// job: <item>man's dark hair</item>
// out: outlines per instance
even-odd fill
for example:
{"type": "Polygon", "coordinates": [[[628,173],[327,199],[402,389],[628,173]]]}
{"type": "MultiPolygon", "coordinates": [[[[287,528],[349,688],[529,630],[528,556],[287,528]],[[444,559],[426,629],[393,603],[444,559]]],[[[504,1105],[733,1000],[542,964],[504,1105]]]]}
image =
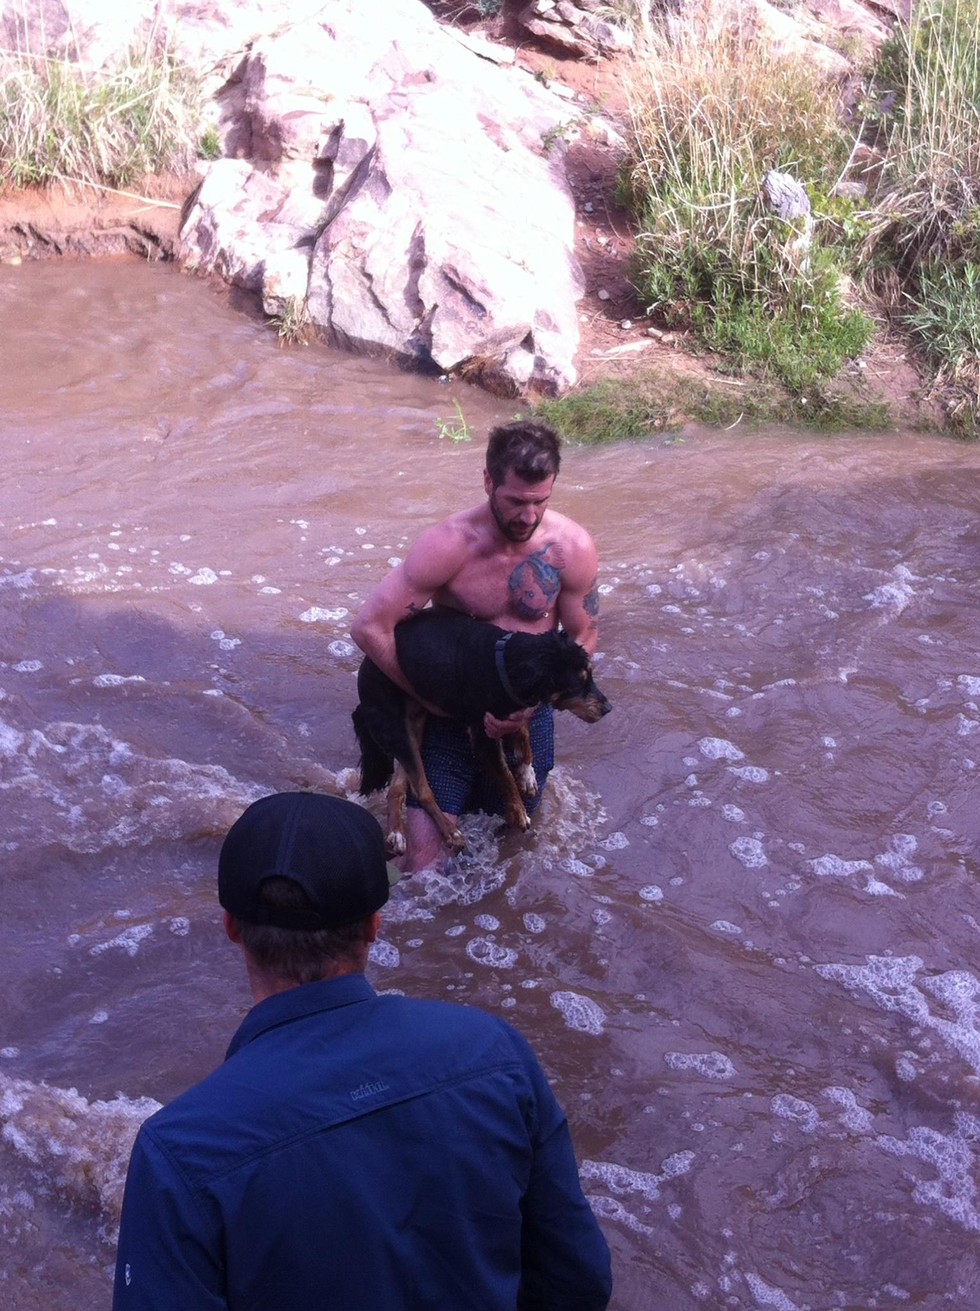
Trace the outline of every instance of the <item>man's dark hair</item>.
{"type": "Polygon", "coordinates": [[[528,483],[538,483],[557,475],[560,468],[560,456],[561,438],[555,429],[544,420],[524,419],[497,426],[490,431],[486,458],[486,467],[495,488],[501,485],[510,471],[528,483]]]}
{"type": "MultiPolygon", "coordinates": [[[[301,985],[321,979],[333,973],[338,965],[359,964],[361,946],[365,940],[366,920],[362,919],[324,929],[287,929],[276,926],[252,924],[236,919],[243,946],[263,972],[295,985],[301,985]]],[[[311,908],[311,901],[301,886],[291,878],[275,876],[262,881],[260,892],[261,901],[280,910],[303,910],[311,908]]]]}

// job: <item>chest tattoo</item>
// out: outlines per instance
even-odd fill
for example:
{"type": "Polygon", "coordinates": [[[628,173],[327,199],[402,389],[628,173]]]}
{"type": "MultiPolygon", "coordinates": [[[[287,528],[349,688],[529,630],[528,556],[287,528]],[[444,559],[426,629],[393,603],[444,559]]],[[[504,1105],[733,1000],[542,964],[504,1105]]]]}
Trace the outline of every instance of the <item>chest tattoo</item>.
{"type": "Polygon", "coordinates": [[[561,572],[566,563],[561,546],[557,543],[549,543],[519,563],[509,575],[508,582],[512,608],[520,617],[530,620],[540,619],[552,608],[561,588],[561,572]]]}

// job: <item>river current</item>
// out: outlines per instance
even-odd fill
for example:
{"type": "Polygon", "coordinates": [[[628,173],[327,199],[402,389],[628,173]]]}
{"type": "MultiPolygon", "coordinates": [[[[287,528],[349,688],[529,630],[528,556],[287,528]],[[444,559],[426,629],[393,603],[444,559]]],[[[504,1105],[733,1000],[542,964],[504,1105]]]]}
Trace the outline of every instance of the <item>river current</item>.
{"type": "MultiPolygon", "coordinates": [[[[553,504],[592,529],[601,559],[602,625],[597,677],[615,710],[594,727],[561,715],[554,782],[526,838],[470,818],[470,853],[442,874],[424,873],[395,889],[369,971],[376,988],[475,1004],[506,1016],[533,1042],[569,1116],[586,1191],[614,1251],[614,1311],[975,1309],[980,1295],[980,811],[980,447],[906,434],[811,437],[727,433],[686,431],[605,449],[568,448],[553,504]]],[[[273,790],[309,787],[353,796],[357,761],[350,721],[358,659],[348,629],[360,603],[426,523],[481,498],[485,430],[515,408],[471,390],[314,347],[281,350],[268,326],[172,268],[123,262],[0,267],[0,945],[0,1299],[7,1311],[101,1311],[109,1306],[114,1233],[128,1149],[139,1120],[215,1066],[248,1003],[242,969],[221,931],[213,880],[220,836],[248,801],[273,790]],[[472,440],[439,436],[460,402],[472,440]]]]}

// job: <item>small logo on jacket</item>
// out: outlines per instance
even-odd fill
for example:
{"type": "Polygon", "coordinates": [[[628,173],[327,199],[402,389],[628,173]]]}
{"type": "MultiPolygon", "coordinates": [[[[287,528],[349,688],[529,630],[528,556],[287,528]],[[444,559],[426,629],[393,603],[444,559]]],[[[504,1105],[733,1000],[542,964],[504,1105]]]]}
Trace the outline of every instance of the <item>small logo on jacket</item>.
{"type": "Polygon", "coordinates": [[[358,1101],[374,1096],[378,1095],[389,1090],[391,1086],[380,1079],[379,1081],[365,1082],[355,1089],[351,1090],[350,1095],[353,1100],[358,1101]]]}

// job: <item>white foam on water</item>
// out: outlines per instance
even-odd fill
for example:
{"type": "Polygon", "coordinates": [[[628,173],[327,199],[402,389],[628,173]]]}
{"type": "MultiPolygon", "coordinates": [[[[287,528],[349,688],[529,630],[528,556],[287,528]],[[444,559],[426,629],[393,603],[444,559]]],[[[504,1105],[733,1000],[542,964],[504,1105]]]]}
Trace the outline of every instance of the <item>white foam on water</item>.
{"type": "Polygon", "coordinates": [[[153,935],[154,929],[151,923],[131,926],[122,933],[103,943],[97,944],[89,949],[89,954],[96,957],[114,949],[121,949],[132,958],[138,954],[141,944],[153,935]]]}
{"type": "Polygon", "coordinates": [[[730,1059],[722,1053],[715,1051],[708,1053],[686,1053],[669,1051],[664,1054],[665,1063],[672,1070],[691,1070],[710,1080],[723,1081],[734,1078],[736,1070],[730,1059]]]}
{"type": "Polygon", "coordinates": [[[789,1094],[777,1094],[770,1100],[770,1107],[774,1115],[779,1118],[793,1122],[805,1133],[812,1133],[820,1123],[820,1117],[815,1107],[808,1102],[789,1094]]]}
{"type": "Polygon", "coordinates": [[[726,804],[721,807],[721,813],[724,819],[729,822],[736,823],[745,822],[746,818],[745,812],[741,810],[738,806],[731,804],[726,804]]]}
{"type": "Polygon", "coordinates": [[[93,680],[93,686],[101,688],[120,686],[129,683],[143,683],[147,681],[144,676],[136,674],[128,675],[106,673],[96,676],[93,680]]]}
{"type": "Polygon", "coordinates": [[[768,1284],[758,1276],[752,1273],[746,1273],[744,1277],[755,1300],[757,1305],[762,1308],[772,1308],[776,1311],[801,1311],[801,1308],[782,1291],[768,1284]]]}
{"type": "Polygon", "coordinates": [[[870,1112],[859,1104],[853,1091],[842,1087],[830,1086],[822,1089],[822,1095],[835,1105],[841,1108],[841,1120],[845,1127],[856,1134],[871,1134],[874,1130],[874,1119],[870,1112]]]}
{"type": "Polygon", "coordinates": [[[886,608],[899,616],[915,597],[915,591],[911,584],[914,577],[905,566],[896,566],[893,571],[893,581],[882,584],[864,597],[874,608],[886,608]]]}
{"type": "Polygon", "coordinates": [[[624,832],[616,831],[601,841],[600,846],[605,850],[619,850],[627,848],[630,844],[624,832]]]}
{"type": "Polygon", "coordinates": [[[479,937],[469,941],[466,945],[467,956],[476,963],[490,968],[505,969],[512,969],[517,962],[518,954],[516,950],[502,946],[489,938],[479,937]]]}
{"type": "Polygon", "coordinates": [[[370,945],[369,956],[370,961],[382,968],[391,969],[398,968],[401,963],[401,956],[399,948],[388,941],[378,940],[370,945]]]}
{"type": "Polygon", "coordinates": [[[663,901],[664,895],[662,888],[656,885],[648,885],[639,889],[639,895],[642,900],[652,903],[658,903],[663,901]]]}
{"type": "Polygon", "coordinates": [[[604,1032],[607,1016],[603,1009],[592,999],[572,991],[554,991],[550,997],[550,1004],[560,1012],[567,1028],[597,1036],[604,1032]]]}
{"type": "Polygon", "coordinates": [[[342,620],[348,616],[349,610],[344,607],[328,608],[316,606],[311,606],[299,616],[300,621],[306,623],[313,623],[325,621],[332,622],[342,620]]]}
{"type": "MultiPolygon", "coordinates": [[[[3,1140],[26,1161],[38,1168],[44,1181],[72,1198],[89,1205],[99,1205],[113,1228],[118,1222],[129,1155],[139,1125],[161,1107],[159,1103],[149,1098],[129,1099],[120,1094],[111,1101],[88,1101],[73,1089],[63,1089],[0,1075],[0,1119],[3,1140]]],[[[113,1233],[105,1235],[112,1242],[113,1233]]]]}
{"type": "Polygon", "coordinates": [[[242,645],[242,639],[228,637],[223,630],[218,629],[211,632],[210,636],[212,640],[216,642],[221,650],[228,651],[233,650],[242,645]]]}
{"type": "Polygon", "coordinates": [[[699,740],[697,744],[700,751],[707,758],[713,760],[741,761],[745,758],[744,753],[731,742],[725,739],[714,737],[706,737],[699,740]]]}
{"type": "Polygon", "coordinates": [[[358,649],[352,642],[340,639],[329,642],[327,648],[330,655],[337,659],[346,659],[351,657],[358,653],[358,649]]]}
{"type": "Polygon", "coordinates": [[[30,568],[18,574],[5,573],[0,579],[0,590],[8,587],[20,590],[28,590],[38,585],[36,577],[37,570],[30,568]]]}
{"type": "Polygon", "coordinates": [[[980,983],[974,975],[966,971],[952,971],[937,975],[926,974],[917,987],[917,975],[925,967],[920,957],[888,957],[868,956],[866,965],[825,964],[814,967],[821,977],[837,981],[850,991],[867,993],[882,1009],[899,1013],[939,1037],[965,1061],[975,1075],[980,1075],[980,983]],[[952,1011],[955,1018],[949,1019],[945,1013],[935,1014],[926,993],[940,1001],[943,1012],[952,1011]]]}
{"type": "Polygon", "coordinates": [[[980,698],[980,676],[975,676],[962,674],[957,677],[957,683],[965,692],[968,696],[980,698]]]}
{"type": "MultiPolygon", "coordinates": [[[[220,766],[199,765],[175,758],[155,758],[139,753],[99,724],[56,722],[22,733],[0,719],[0,756],[8,762],[2,787],[15,795],[22,789],[31,795],[31,814],[20,813],[14,805],[5,805],[5,828],[10,838],[23,837],[35,844],[52,843],[83,854],[94,854],[115,846],[143,845],[204,830],[219,832],[228,827],[246,805],[263,794],[261,785],[240,782],[220,766]],[[79,787],[79,779],[88,779],[88,786],[79,787]]],[[[324,770],[324,785],[333,780],[324,770]]]]}
{"type": "Polygon", "coordinates": [[[654,1228],[643,1223],[617,1199],[612,1197],[600,1195],[588,1197],[589,1203],[595,1215],[604,1219],[617,1222],[634,1232],[646,1236],[652,1236],[655,1232],[654,1228]]]}
{"type": "Polygon", "coordinates": [[[500,921],[493,915],[480,913],[474,918],[474,922],[477,927],[487,932],[496,932],[500,927],[500,921]]]}
{"type": "Polygon", "coordinates": [[[873,867],[869,861],[863,860],[849,861],[837,855],[829,853],[805,863],[808,867],[817,877],[830,878],[845,878],[862,871],[872,871],[873,867]]]}
{"type": "Polygon", "coordinates": [[[695,1152],[686,1151],[677,1153],[665,1159],[659,1174],[637,1171],[615,1163],[584,1159],[579,1171],[581,1182],[595,1213],[609,1220],[615,1221],[636,1232],[647,1235],[652,1234],[655,1230],[645,1223],[619,1199],[633,1197],[632,1206],[648,1209],[660,1199],[664,1184],[689,1172],[695,1160],[695,1152]],[[609,1191],[599,1194],[591,1190],[598,1186],[609,1191]]]}
{"type": "Polygon", "coordinates": [[[546,922],[542,916],[533,912],[524,913],[523,922],[528,932],[535,934],[539,934],[544,932],[546,927],[546,922]]]}
{"type": "Polygon", "coordinates": [[[209,586],[215,584],[218,580],[218,574],[210,568],[204,567],[199,569],[197,573],[187,579],[189,583],[199,586],[209,586]]]}
{"type": "Polygon", "coordinates": [[[946,1135],[926,1126],[913,1127],[904,1141],[887,1135],[880,1136],[877,1141],[882,1149],[895,1156],[914,1158],[934,1168],[937,1177],[925,1180],[917,1179],[913,1188],[913,1198],[923,1205],[934,1206],[954,1222],[970,1232],[980,1233],[980,1211],[977,1178],[980,1173],[980,1153],[977,1148],[980,1137],[980,1118],[964,1112],[956,1112],[954,1133],[946,1135]]]}
{"type": "Polygon", "coordinates": [[[770,776],[768,771],[762,767],[752,766],[729,766],[729,772],[738,777],[746,781],[761,784],[768,782],[770,776]]]}
{"type": "Polygon", "coordinates": [[[714,931],[732,935],[741,935],[743,931],[740,927],[728,921],[722,920],[716,920],[710,926],[714,931]]]}
{"type": "Polygon", "coordinates": [[[755,838],[743,836],[729,844],[729,851],[745,868],[760,868],[769,864],[761,841],[755,838]]]}

